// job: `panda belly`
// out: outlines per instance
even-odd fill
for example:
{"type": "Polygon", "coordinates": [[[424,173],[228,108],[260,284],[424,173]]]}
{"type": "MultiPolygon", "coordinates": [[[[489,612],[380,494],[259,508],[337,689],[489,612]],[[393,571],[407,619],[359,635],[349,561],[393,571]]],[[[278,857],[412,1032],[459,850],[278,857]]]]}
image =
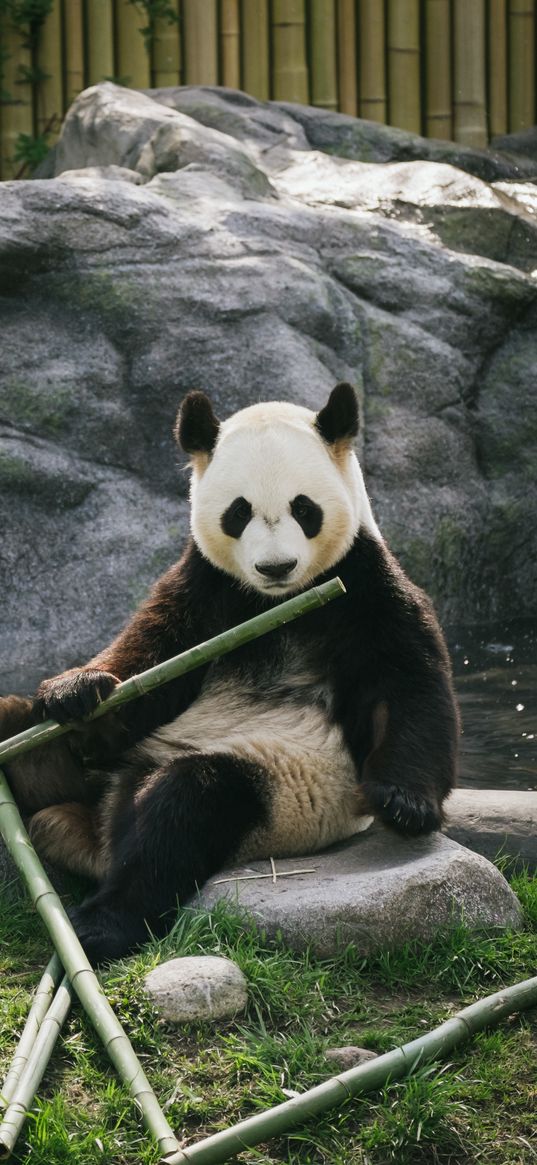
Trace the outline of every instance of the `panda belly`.
{"type": "Polygon", "coordinates": [[[322,702],[286,702],[279,704],[276,699],[258,697],[231,677],[224,681],[211,684],[185,713],[154,733],[140,748],[152,765],[164,765],[180,753],[191,749],[203,753],[230,754],[255,765],[263,773],[268,807],[267,820],[244,839],[236,856],[240,860],[307,853],[353,835],[367,828],[373,819],[363,813],[355,766],[338,725],[332,723],[322,702]]]}

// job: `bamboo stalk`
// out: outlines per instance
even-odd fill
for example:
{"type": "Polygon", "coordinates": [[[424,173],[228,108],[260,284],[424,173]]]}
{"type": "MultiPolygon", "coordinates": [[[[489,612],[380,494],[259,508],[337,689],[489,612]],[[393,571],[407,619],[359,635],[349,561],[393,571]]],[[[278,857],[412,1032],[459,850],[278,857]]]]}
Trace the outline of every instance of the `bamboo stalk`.
{"type": "Polygon", "coordinates": [[[386,63],[385,45],[386,35],[384,3],[379,4],[377,0],[361,0],[359,11],[359,44],[360,48],[359,97],[359,111],[361,117],[385,124],[387,120],[386,63]]]}
{"type": "Polygon", "coordinates": [[[0,1126],[0,1152],[6,1155],[12,1152],[29,1110],[31,1107],[49,1061],[60,1031],[68,1015],[72,1000],[72,990],[67,976],[64,976],[55,996],[44,1017],[25,1067],[14,1089],[13,1096],[8,1105],[0,1126]]]}
{"type": "Polygon", "coordinates": [[[0,172],[4,180],[13,178],[20,168],[20,162],[15,160],[16,147],[21,134],[33,137],[33,98],[30,80],[24,80],[24,73],[29,78],[32,65],[31,51],[29,43],[29,28],[18,28],[12,25],[5,10],[0,16],[0,34],[3,56],[2,65],[3,69],[2,88],[4,95],[2,103],[2,134],[0,142],[0,172]]]}
{"type": "Polygon", "coordinates": [[[64,107],[63,96],[62,27],[60,0],[53,0],[52,6],[41,26],[37,39],[36,62],[42,76],[37,86],[36,101],[36,129],[38,134],[47,134],[47,144],[53,144],[59,135],[64,107]]]}
{"type": "Polygon", "coordinates": [[[537,1005],[537,976],[486,997],[465,1008],[440,1026],[410,1042],[328,1080],[286,1102],[244,1120],[232,1127],[209,1137],[198,1143],[163,1158],[165,1165],[216,1165],[257,1144],[278,1135],[285,1135],[292,1128],[319,1113],[339,1105],[350,1097],[367,1093],[406,1076],[428,1062],[447,1055],[455,1047],[486,1027],[495,1025],[507,1016],[537,1005]]]}
{"type": "Polygon", "coordinates": [[[507,0],[489,0],[488,17],[488,81],[489,103],[489,130],[491,136],[507,133],[508,127],[507,92],[507,0]]]}
{"type": "Polygon", "coordinates": [[[183,0],[185,62],[185,80],[188,85],[218,85],[217,7],[216,0],[183,0]]]}
{"type": "Polygon", "coordinates": [[[128,1087],[143,1116],[146,1126],[158,1144],[162,1154],[177,1150],[178,1143],[162,1111],[128,1039],[108,1002],[73,929],[58,895],[47,876],[31,843],[11,793],[4,773],[0,769],[0,833],[26,885],[33,903],[48,930],[66,973],[120,1077],[128,1087]]]}
{"type": "Polygon", "coordinates": [[[305,0],[272,0],[271,11],[272,15],[271,34],[273,68],[272,73],[273,98],[278,101],[286,101],[307,104],[309,99],[308,72],[306,61],[305,16],[305,0]]]}
{"type": "Polygon", "coordinates": [[[86,17],[85,34],[86,41],[87,83],[93,85],[107,78],[115,77],[114,56],[114,37],[112,0],[87,0],[85,8],[86,17]]]}
{"type": "Polygon", "coordinates": [[[64,0],[63,11],[63,37],[65,61],[64,76],[64,94],[65,110],[72,102],[84,87],[84,29],[82,0],[64,0]]]}
{"type": "Polygon", "coordinates": [[[173,9],[178,19],[174,20],[161,16],[155,18],[154,33],[151,49],[152,67],[152,84],[156,87],[174,87],[182,84],[181,38],[180,23],[180,0],[174,0],[173,9]]]}
{"type": "Polygon", "coordinates": [[[454,134],[455,140],[472,147],[484,147],[487,143],[485,57],[485,13],[484,0],[473,0],[469,5],[468,0],[454,0],[454,134]]]}
{"type": "Polygon", "coordinates": [[[426,136],[451,141],[453,133],[452,112],[451,59],[451,33],[450,0],[426,0],[425,19],[426,94],[425,129],[426,136]]]}
{"type": "Polygon", "coordinates": [[[150,71],[150,62],[144,30],[147,30],[149,17],[147,13],[129,0],[116,0],[115,9],[116,71],[122,82],[133,88],[147,89],[151,84],[150,71]]]}
{"type": "MultiPolygon", "coordinates": [[[[94,720],[138,696],[149,692],[164,683],[188,672],[323,605],[345,593],[345,587],[339,578],[334,578],[293,597],[254,617],[165,662],[159,664],[119,684],[108,698],[100,703],[86,718],[84,722],[94,720]]],[[[71,731],[73,723],[61,725],[53,720],[48,720],[0,743],[0,763],[4,762],[71,731]]]]}
{"type": "Polygon", "coordinates": [[[241,58],[242,88],[248,93],[262,101],[268,100],[270,96],[269,53],[269,29],[268,0],[242,0],[241,9],[242,49],[241,58]]]}
{"type": "Polygon", "coordinates": [[[221,49],[221,85],[236,89],[240,88],[240,29],[239,0],[220,0],[220,27],[221,49]]]}
{"type": "Polygon", "coordinates": [[[337,68],[336,49],[337,36],[336,21],[336,10],[334,0],[311,0],[310,9],[310,51],[311,73],[311,100],[313,105],[327,109],[338,110],[337,68]]]}
{"type": "Polygon", "coordinates": [[[516,132],[527,128],[533,124],[535,119],[535,48],[534,44],[535,34],[535,7],[534,0],[509,0],[509,132],[516,132]]]}
{"type": "Polygon", "coordinates": [[[36,1040],[38,1034],[63,974],[63,968],[56,953],[51,959],[34,994],[32,1005],[28,1016],[9,1070],[0,1093],[0,1107],[5,1108],[11,1101],[17,1085],[25,1069],[36,1040]]]}
{"type": "Polygon", "coordinates": [[[415,133],[421,133],[420,60],[419,0],[388,0],[388,66],[389,120],[390,124],[415,133]]]}
{"type": "Polygon", "coordinates": [[[355,5],[353,0],[337,0],[337,59],[338,81],[338,95],[339,111],[356,117],[358,110],[358,95],[357,76],[356,41],[357,35],[355,5]]]}

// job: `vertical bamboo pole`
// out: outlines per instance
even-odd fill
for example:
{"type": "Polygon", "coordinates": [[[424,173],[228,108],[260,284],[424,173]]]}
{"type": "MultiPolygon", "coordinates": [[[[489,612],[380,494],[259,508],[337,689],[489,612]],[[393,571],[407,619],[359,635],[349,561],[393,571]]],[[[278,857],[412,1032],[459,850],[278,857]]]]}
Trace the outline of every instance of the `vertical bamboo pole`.
{"type": "Polygon", "coordinates": [[[269,23],[268,0],[242,0],[241,7],[242,51],[241,55],[242,87],[245,91],[260,100],[265,101],[270,98],[269,41],[269,23]]]}
{"type": "Polygon", "coordinates": [[[174,11],[177,16],[177,21],[171,21],[163,16],[155,18],[154,35],[151,49],[152,67],[152,84],[156,87],[170,87],[182,85],[181,32],[181,5],[180,0],[174,0],[174,11]]]}
{"type": "Polygon", "coordinates": [[[117,76],[130,87],[143,89],[150,87],[150,62],[143,30],[148,26],[149,17],[147,13],[127,0],[116,0],[115,6],[116,72],[117,76]]]}
{"type": "Polygon", "coordinates": [[[188,85],[218,85],[217,0],[183,0],[185,61],[185,80],[188,85]]]}
{"type": "Polygon", "coordinates": [[[82,0],[64,0],[63,9],[63,35],[65,67],[64,72],[64,107],[66,110],[78,94],[84,87],[84,36],[83,5],[82,0]]]}
{"type": "Polygon", "coordinates": [[[385,51],[386,35],[384,3],[380,3],[376,0],[361,0],[359,11],[359,35],[360,57],[359,82],[359,111],[361,117],[385,124],[387,120],[386,66],[386,55],[385,51]]]}
{"type": "Polygon", "coordinates": [[[515,132],[529,127],[535,122],[535,7],[534,0],[509,0],[509,131],[515,132]]]}
{"type": "Polygon", "coordinates": [[[451,35],[450,0],[426,0],[425,15],[426,98],[425,105],[425,132],[428,137],[450,140],[453,134],[452,113],[451,58],[451,35]]]}
{"type": "Polygon", "coordinates": [[[353,0],[337,0],[337,57],[339,108],[341,112],[356,116],[358,111],[357,57],[356,48],[357,33],[355,5],[353,0]]]}
{"type": "Polygon", "coordinates": [[[485,0],[454,0],[454,134],[455,140],[472,147],[484,147],[487,143],[486,90],[485,77],[485,0]]]}
{"type": "Polygon", "coordinates": [[[309,37],[311,72],[311,101],[314,106],[337,110],[338,104],[336,50],[336,16],[334,0],[310,0],[310,33],[309,37]]]}
{"type": "Polygon", "coordinates": [[[86,20],[85,25],[86,42],[87,82],[89,86],[95,84],[106,78],[115,77],[114,58],[114,37],[112,0],[86,0],[85,9],[86,20]]]}
{"type": "Polygon", "coordinates": [[[508,129],[507,88],[507,0],[489,0],[488,33],[488,81],[489,103],[489,128],[491,136],[505,134],[508,129]]]}
{"type": "Polygon", "coordinates": [[[33,121],[32,88],[29,81],[22,80],[20,69],[31,70],[32,65],[31,52],[29,45],[29,29],[13,27],[5,11],[0,16],[0,27],[3,56],[3,70],[2,89],[5,95],[2,104],[2,130],[0,142],[0,174],[4,180],[13,178],[20,168],[20,162],[15,162],[15,150],[20,134],[33,135],[33,121]]]}
{"type": "Polygon", "coordinates": [[[420,62],[419,0],[388,0],[388,79],[389,101],[389,123],[415,133],[421,133],[420,62]]]}
{"type": "Polygon", "coordinates": [[[306,60],[305,23],[305,0],[272,0],[272,49],[273,71],[272,83],[274,99],[307,104],[309,100],[308,70],[306,60]]]}
{"type": "Polygon", "coordinates": [[[54,0],[51,9],[40,28],[37,39],[36,63],[42,77],[37,86],[36,105],[36,130],[38,134],[47,133],[47,143],[52,144],[59,134],[63,112],[63,74],[62,51],[62,18],[60,0],[54,0]]]}
{"type": "Polygon", "coordinates": [[[221,85],[236,89],[240,88],[240,27],[239,0],[220,0],[221,69],[221,85]]]}

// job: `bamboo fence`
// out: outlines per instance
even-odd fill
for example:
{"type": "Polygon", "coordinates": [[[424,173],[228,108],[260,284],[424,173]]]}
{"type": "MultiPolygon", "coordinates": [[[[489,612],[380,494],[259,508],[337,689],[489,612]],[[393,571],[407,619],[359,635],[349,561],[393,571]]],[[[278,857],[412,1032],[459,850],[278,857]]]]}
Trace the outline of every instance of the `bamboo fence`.
{"type": "Polygon", "coordinates": [[[27,177],[39,156],[55,139],[68,106],[84,87],[108,79],[140,89],[186,84],[237,87],[257,98],[306,103],[392,125],[421,134],[483,147],[492,135],[526,129],[536,121],[535,35],[537,0],[34,0],[30,6],[17,0],[0,0],[0,178],[27,177]]]}

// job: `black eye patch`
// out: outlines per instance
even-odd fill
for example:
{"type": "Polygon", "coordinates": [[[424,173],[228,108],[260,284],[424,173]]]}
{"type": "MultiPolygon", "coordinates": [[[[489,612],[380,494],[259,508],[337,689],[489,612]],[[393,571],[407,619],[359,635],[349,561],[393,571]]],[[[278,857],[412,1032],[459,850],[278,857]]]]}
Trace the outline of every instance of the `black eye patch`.
{"type": "Polygon", "coordinates": [[[252,505],[243,497],[239,495],[228,507],[221,518],[221,526],[224,533],[233,538],[239,538],[248,524],[252,517],[252,505]]]}
{"type": "Polygon", "coordinates": [[[307,538],[313,538],[318,535],[321,529],[323,521],[323,512],[321,507],[305,495],[297,495],[290,503],[291,514],[295,519],[302,529],[307,538]]]}

